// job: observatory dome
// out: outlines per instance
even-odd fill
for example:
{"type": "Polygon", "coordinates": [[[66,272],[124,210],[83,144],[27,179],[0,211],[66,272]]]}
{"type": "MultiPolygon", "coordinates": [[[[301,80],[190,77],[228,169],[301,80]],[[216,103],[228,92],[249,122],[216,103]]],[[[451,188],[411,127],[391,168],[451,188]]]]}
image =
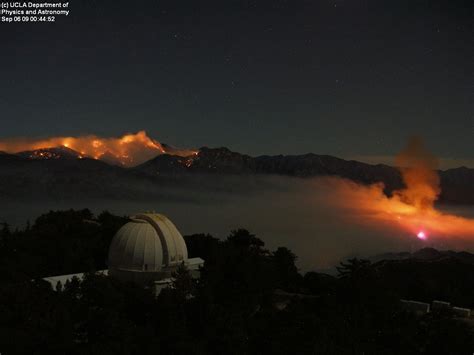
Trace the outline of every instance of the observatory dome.
{"type": "Polygon", "coordinates": [[[188,261],[188,255],[186,245],[182,236],[175,226],[168,218],[163,215],[154,213],[145,213],[131,217],[131,221],[124,225],[115,235],[110,246],[108,258],[109,270],[110,275],[126,281],[133,281],[140,282],[155,281],[170,276],[177,266],[188,261]]]}

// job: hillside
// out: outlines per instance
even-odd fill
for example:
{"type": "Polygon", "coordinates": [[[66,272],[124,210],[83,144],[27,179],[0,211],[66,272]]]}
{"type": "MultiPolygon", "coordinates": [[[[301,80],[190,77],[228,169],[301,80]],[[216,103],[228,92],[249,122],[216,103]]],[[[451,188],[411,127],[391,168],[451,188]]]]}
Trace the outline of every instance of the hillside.
{"type": "MultiPolygon", "coordinates": [[[[396,168],[382,164],[372,165],[356,161],[350,161],[331,156],[314,154],[263,156],[253,157],[235,152],[225,148],[201,148],[198,154],[193,154],[187,157],[163,154],[133,168],[125,168],[105,163],[107,162],[87,158],[68,148],[62,147],[17,153],[16,155],[0,153],[0,196],[7,197],[16,196],[29,190],[32,195],[45,194],[60,197],[72,196],[103,197],[137,196],[133,186],[148,187],[153,190],[159,190],[162,182],[172,183],[180,179],[202,174],[221,175],[279,175],[305,178],[323,176],[337,176],[365,184],[384,182],[387,195],[403,186],[401,175],[396,168]]],[[[439,202],[455,204],[474,204],[474,169],[462,167],[439,172],[442,191],[439,202]]]]}

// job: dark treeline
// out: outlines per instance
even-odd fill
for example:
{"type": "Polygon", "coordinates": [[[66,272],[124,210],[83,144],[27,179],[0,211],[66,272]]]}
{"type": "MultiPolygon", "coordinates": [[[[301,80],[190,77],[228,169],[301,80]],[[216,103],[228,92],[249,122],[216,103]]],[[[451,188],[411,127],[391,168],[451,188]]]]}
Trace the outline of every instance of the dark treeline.
{"type": "Polygon", "coordinates": [[[14,282],[41,277],[105,269],[109,245],[114,235],[119,228],[129,220],[127,218],[114,216],[106,211],[95,217],[88,209],[77,211],[72,210],[66,211],[52,211],[39,217],[32,226],[28,221],[26,229],[12,231],[7,222],[0,226],[0,282],[14,282]]]}
{"type": "Polygon", "coordinates": [[[152,290],[122,283],[105,276],[97,275],[93,271],[106,268],[107,251],[113,235],[128,219],[105,212],[96,217],[89,210],[53,212],[43,215],[23,230],[13,231],[5,224],[0,233],[0,351],[2,355],[19,354],[321,354],[471,354],[474,348],[473,325],[456,318],[447,311],[417,316],[402,310],[399,298],[410,298],[422,301],[441,299],[460,306],[474,307],[474,265],[447,258],[438,262],[406,261],[371,263],[365,260],[353,259],[340,264],[337,277],[314,272],[302,275],[295,266],[296,256],[284,246],[270,252],[258,237],[243,229],[234,231],[223,241],[206,234],[198,234],[185,237],[190,257],[199,256],[205,260],[200,279],[194,281],[184,267],[178,268],[173,286],[155,297],[152,290]],[[83,282],[76,279],[53,290],[41,277],[87,271],[83,282]]]}

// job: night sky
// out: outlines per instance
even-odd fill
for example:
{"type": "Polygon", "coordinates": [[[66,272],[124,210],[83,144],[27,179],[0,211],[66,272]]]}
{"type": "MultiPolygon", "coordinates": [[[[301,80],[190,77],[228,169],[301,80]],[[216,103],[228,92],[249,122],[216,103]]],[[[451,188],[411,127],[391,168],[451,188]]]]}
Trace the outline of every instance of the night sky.
{"type": "Polygon", "coordinates": [[[0,138],[16,136],[36,137],[91,134],[112,136],[144,129],[157,140],[182,147],[226,146],[239,152],[253,154],[294,154],[311,152],[346,157],[383,157],[395,154],[412,134],[422,135],[435,154],[445,158],[474,159],[473,70],[474,47],[472,43],[472,1],[420,1],[414,0],[322,1],[234,1],[230,0],[214,1],[96,1],[72,0],[70,7],[71,14],[54,24],[0,24],[1,41],[0,68],[0,138]]]}

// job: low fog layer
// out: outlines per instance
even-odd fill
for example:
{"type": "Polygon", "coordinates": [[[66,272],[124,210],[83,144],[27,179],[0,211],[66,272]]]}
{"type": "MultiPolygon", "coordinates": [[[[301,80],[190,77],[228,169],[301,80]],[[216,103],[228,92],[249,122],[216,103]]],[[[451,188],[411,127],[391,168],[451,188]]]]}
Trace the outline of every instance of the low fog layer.
{"type": "MultiPolygon", "coordinates": [[[[204,175],[183,178],[172,183],[156,183],[144,186],[130,184],[127,188],[129,192],[116,199],[97,199],[72,197],[61,201],[43,197],[32,200],[25,199],[3,203],[4,207],[0,213],[0,219],[15,225],[24,225],[26,220],[34,220],[38,215],[51,209],[88,208],[97,213],[106,209],[115,214],[128,215],[145,211],[155,211],[169,216],[183,234],[208,233],[220,238],[225,238],[233,228],[246,228],[265,241],[267,249],[272,250],[279,246],[286,246],[295,252],[299,259],[299,266],[304,270],[330,268],[346,257],[355,256],[364,257],[386,252],[408,251],[427,246],[443,249],[448,248],[474,250],[471,235],[441,236],[432,235],[427,241],[421,241],[395,221],[378,221],[371,211],[363,207],[369,198],[381,199],[380,195],[367,195],[367,188],[339,178],[324,178],[306,179],[270,176],[226,176],[204,175]]],[[[464,209],[456,206],[455,213],[468,216],[473,207],[464,209]]]]}

